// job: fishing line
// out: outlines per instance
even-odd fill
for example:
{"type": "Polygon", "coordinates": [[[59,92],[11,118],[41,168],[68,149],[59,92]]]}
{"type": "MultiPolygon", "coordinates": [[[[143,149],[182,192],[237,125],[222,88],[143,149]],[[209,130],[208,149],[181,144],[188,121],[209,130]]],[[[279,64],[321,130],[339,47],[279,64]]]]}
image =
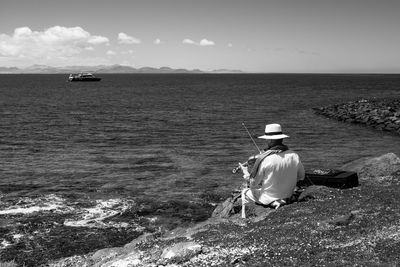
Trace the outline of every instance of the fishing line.
{"type": "Polygon", "coordinates": [[[250,138],[255,146],[261,155],[261,153],[262,153],[260,149],[257,145],[255,141],[251,135],[251,134],[245,125],[245,124],[243,121],[242,124],[250,138]]]}

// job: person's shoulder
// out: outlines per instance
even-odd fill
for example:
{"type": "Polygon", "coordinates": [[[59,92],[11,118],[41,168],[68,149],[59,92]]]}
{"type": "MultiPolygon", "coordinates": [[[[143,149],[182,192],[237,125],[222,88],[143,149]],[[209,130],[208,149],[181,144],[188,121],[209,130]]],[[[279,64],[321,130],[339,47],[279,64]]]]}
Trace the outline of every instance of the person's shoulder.
{"type": "Polygon", "coordinates": [[[290,149],[286,150],[282,153],[289,154],[296,154],[297,156],[297,153],[293,150],[290,149]]]}
{"type": "Polygon", "coordinates": [[[294,151],[289,149],[290,150],[286,150],[285,153],[287,155],[298,159],[300,158],[297,152],[294,151]]]}

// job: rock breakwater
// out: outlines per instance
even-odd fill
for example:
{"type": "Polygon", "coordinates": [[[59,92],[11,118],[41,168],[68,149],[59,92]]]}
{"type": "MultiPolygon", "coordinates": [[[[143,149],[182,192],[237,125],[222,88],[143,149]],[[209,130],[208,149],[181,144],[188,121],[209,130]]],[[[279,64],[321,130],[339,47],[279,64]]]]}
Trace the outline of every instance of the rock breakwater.
{"type": "Polygon", "coordinates": [[[375,99],[371,100],[361,99],[363,100],[353,101],[345,103],[331,105],[324,107],[320,107],[314,108],[315,113],[321,115],[341,121],[349,123],[354,123],[363,124],[379,130],[388,131],[400,134],[400,99],[381,99],[377,100],[375,99]]]}

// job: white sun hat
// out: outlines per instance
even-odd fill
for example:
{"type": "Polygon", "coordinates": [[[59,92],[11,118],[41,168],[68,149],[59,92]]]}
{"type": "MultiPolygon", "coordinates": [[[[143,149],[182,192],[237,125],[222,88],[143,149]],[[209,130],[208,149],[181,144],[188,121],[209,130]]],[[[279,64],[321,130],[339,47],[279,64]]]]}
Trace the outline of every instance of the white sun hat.
{"type": "Polygon", "coordinates": [[[282,133],[282,129],[280,124],[267,124],[265,127],[265,133],[263,136],[259,136],[258,138],[265,139],[279,139],[288,138],[289,136],[282,133]]]}

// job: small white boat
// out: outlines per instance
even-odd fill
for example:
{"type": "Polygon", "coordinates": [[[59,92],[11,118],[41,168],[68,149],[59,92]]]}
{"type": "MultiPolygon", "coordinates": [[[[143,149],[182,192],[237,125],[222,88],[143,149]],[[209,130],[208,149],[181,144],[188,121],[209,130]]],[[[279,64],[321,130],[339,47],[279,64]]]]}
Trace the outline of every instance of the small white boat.
{"type": "Polygon", "coordinates": [[[70,74],[69,78],[67,79],[71,82],[80,81],[99,81],[102,79],[98,77],[96,77],[91,73],[79,73],[77,74],[70,74]]]}

